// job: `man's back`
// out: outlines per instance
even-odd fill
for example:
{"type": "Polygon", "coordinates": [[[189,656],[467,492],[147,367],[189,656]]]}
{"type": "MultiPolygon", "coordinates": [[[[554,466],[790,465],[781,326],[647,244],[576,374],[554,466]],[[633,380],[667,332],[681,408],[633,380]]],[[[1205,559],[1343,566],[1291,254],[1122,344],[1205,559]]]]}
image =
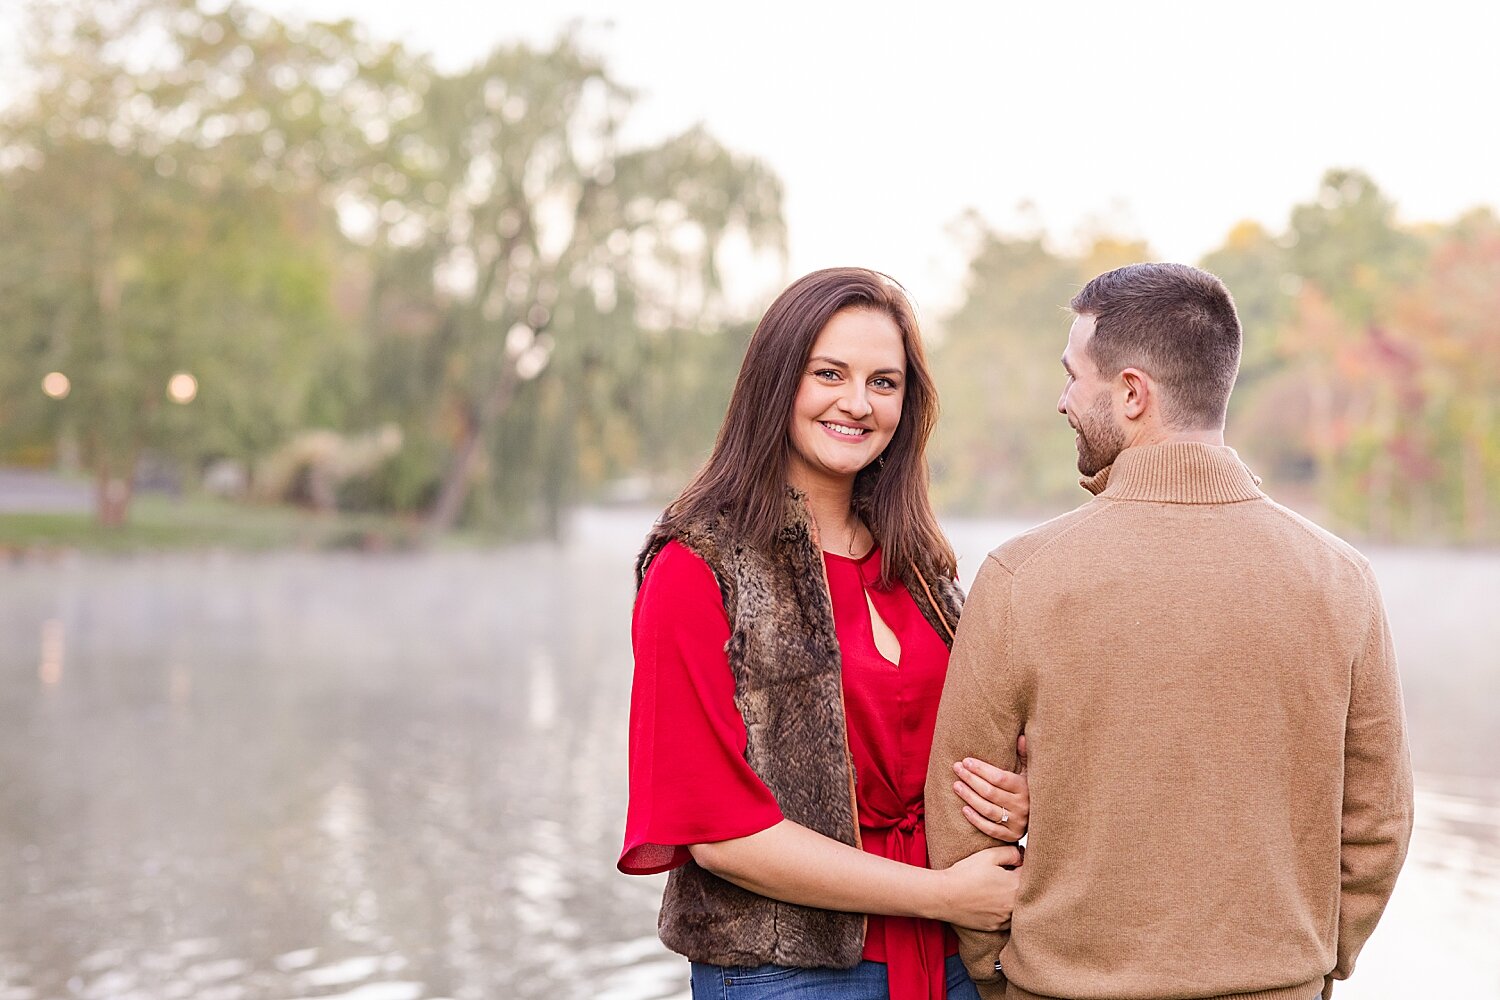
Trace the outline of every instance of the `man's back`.
{"type": "MultiPolygon", "coordinates": [[[[1312,996],[1332,969],[1344,976],[1388,897],[1410,830],[1410,776],[1394,660],[1377,589],[1366,561],[1339,540],[1267,499],[1230,449],[1185,443],[1126,449],[1107,472],[1108,484],[1092,503],[1000,546],[985,563],[964,614],[939,722],[927,797],[933,865],[944,866],[982,846],[946,802],[952,759],[992,756],[1027,736],[1032,804],[1026,861],[1004,965],[1012,996],[1121,997],[1312,996]]],[[[987,972],[1000,938],[966,934],[965,954],[976,977],[987,972]]]]}

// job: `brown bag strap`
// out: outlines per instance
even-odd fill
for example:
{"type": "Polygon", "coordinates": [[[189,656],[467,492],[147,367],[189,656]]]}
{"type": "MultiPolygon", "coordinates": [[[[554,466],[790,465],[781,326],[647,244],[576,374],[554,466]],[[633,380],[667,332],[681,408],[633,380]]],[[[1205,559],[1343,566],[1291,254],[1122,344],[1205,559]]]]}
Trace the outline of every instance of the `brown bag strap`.
{"type": "Polygon", "coordinates": [[[914,560],[911,564],[912,569],[924,591],[931,607],[948,634],[950,646],[955,638],[954,630],[947,620],[941,605],[936,600],[925,578],[914,560]]]}

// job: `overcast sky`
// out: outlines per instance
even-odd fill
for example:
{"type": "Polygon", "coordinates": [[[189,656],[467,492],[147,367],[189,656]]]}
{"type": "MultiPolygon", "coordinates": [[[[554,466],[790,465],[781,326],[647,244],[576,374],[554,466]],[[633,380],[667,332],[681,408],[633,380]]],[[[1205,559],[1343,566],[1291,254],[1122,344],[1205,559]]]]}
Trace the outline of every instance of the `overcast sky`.
{"type": "Polygon", "coordinates": [[[1445,220],[1476,204],[1500,205],[1500,4],[1439,1],[1397,5],[1273,0],[1241,5],[1199,3],[835,3],[764,0],[754,5],[658,0],[501,0],[262,0],[265,9],[311,17],[349,16],[434,54],[445,68],[459,67],[506,40],[550,41],[569,20],[580,19],[618,78],[641,93],[630,131],[641,141],[663,137],[701,121],[729,147],[764,158],[785,182],[792,276],[820,266],[855,263],[884,269],[909,285],[929,316],[957,300],[964,262],[949,227],[969,207],[1001,228],[1021,231],[1039,224],[1064,249],[1094,226],[1146,238],[1159,258],[1192,261],[1219,243],[1237,219],[1252,218],[1279,229],[1293,203],[1311,197],[1322,171],[1336,165],[1368,170],[1409,220],[1445,220]]]}

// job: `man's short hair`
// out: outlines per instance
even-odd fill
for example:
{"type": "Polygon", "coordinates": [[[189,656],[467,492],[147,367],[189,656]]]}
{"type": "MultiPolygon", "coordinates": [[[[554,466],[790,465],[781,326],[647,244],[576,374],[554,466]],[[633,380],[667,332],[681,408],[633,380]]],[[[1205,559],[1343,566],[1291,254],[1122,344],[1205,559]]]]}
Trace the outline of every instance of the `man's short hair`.
{"type": "Polygon", "coordinates": [[[1238,370],[1243,336],[1232,296],[1219,277],[1191,266],[1171,263],[1137,263],[1106,272],[1092,279],[1069,303],[1074,312],[1095,317],[1096,327],[1087,350],[1102,376],[1111,377],[1130,366],[1148,373],[1163,389],[1162,416],[1169,425],[1187,430],[1222,426],[1238,370]]]}

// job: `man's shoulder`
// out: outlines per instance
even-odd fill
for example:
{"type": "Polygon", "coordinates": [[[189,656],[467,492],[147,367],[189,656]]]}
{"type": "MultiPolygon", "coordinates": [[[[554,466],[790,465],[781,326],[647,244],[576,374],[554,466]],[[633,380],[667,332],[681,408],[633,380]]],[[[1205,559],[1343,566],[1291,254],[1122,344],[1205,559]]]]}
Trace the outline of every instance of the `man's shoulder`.
{"type": "Polygon", "coordinates": [[[1291,540],[1317,548],[1366,576],[1371,575],[1371,568],[1367,558],[1352,545],[1332,532],[1303,515],[1267,497],[1258,502],[1288,535],[1291,540]]]}
{"type": "Polygon", "coordinates": [[[1096,497],[1071,511],[1053,518],[1018,534],[1004,542],[989,553],[989,558],[1013,573],[1052,543],[1083,527],[1110,506],[1110,502],[1096,497]]]}

